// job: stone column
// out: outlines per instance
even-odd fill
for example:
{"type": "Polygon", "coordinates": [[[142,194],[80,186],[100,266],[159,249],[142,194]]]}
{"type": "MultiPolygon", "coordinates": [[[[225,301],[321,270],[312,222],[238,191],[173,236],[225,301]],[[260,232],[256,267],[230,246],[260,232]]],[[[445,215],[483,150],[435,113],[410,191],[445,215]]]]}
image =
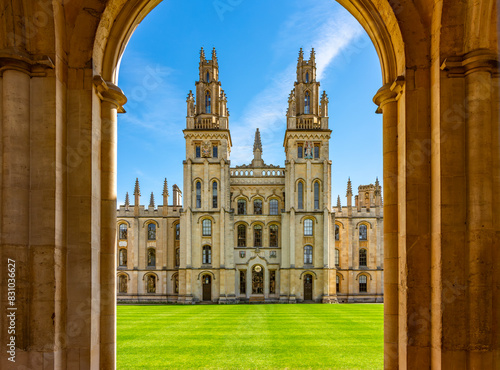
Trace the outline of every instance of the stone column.
{"type": "Polygon", "coordinates": [[[100,369],[115,369],[116,356],[116,206],[117,139],[117,112],[124,113],[123,109],[126,99],[122,91],[116,86],[109,82],[105,82],[100,76],[94,76],[94,82],[97,93],[102,102],[101,107],[101,240],[100,263],[101,294],[100,311],[100,369]]]}
{"type": "Polygon", "coordinates": [[[397,140],[398,106],[397,101],[399,97],[396,84],[383,86],[374,97],[374,101],[379,107],[376,113],[383,113],[383,148],[384,198],[384,266],[385,270],[384,279],[384,361],[385,369],[398,369],[398,310],[399,306],[398,291],[399,278],[398,257],[398,150],[397,140]]]}
{"type": "MultiPolygon", "coordinates": [[[[498,121],[494,121],[492,114],[492,92],[491,81],[492,65],[498,63],[498,56],[488,54],[481,50],[467,54],[463,63],[466,67],[465,86],[467,99],[466,110],[466,131],[467,221],[468,265],[469,274],[468,279],[469,305],[468,312],[470,360],[469,364],[471,368],[495,368],[492,347],[494,325],[493,314],[500,308],[493,305],[493,295],[499,292],[492,289],[492,281],[495,271],[499,269],[498,257],[495,265],[493,258],[493,243],[495,236],[493,221],[493,192],[500,189],[493,189],[493,166],[495,162],[492,156],[493,145],[492,140],[493,127],[498,132],[498,121]]],[[[499,105],[497,100],[494,104],[499,105]]]]}

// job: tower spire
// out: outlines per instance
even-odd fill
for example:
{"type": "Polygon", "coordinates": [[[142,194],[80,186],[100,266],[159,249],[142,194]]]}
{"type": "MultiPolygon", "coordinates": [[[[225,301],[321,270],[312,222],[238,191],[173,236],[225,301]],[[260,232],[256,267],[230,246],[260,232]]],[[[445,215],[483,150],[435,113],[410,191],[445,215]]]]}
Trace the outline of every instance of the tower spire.
{"type": "Polygon", "coordinates": [[[259,167],[264,166],[264,162],[262,159],[262,146],[260,133],[259,128],[257,128],[255,134],[255,136],[253,150],[254,157],[251,164],[254,167],[259,167]]]}
{"type": "Polygon", "coordinates": [[[152,191],[151,193],[149,207],[153,207],[154,208],[155,206],[154,195],[152,191]]]}
{"type": "Polygon", "coordinates": [[[205,53],[203,47],[201,47],[200,56],[200,62],[204,62],[206,60],[205,55],[205,53]]]}
{"type": "Polygon", "coordinates": [[[136,179],[134,191],[134,215],[137,216],[139,215],[140,197],[140,190],[139,181],[137,177],[136,179]]]}
{"type": "Polygon", "coordinates": [[[167,196],[167,197],[169,196],[168,185],[167,178],[165,178],[164,181],[163,193],[162,194],[163,196],[167,196]]]}
{"type": "Polygon", "coordinates": [[[353,195],[352,190],[352,186],[351,181],[349,176],[347,184],[347,191],[346,196],[351,196],[353,195]]]}
{"type": "Polygon", "coordinates": [[[254,152],[258,149],[262,152],[263,151],[262,148],[261,138],[259,128],[257,128],[255,134],[254,144],[253,148],[254,152]]]}
{"type": "Polygon", "coordinates": [[[310,61],[312,65],[315,65],[315,51],[313,47],[310,54],[310,61]]]}
{"type": "Polygon", "coordinates": [[[126,192],[125,201],[125,209],[128,210],[130,205],[129,194],[130,193],[126,192]]]}
{"type": "Polygon", "coordinates": [[[298,58],[299,64],[302,63],[303,59],[303,50],[301,47],[299,51],[299,56],[298,58]]]}
{"type": "Polygon", "coordinates": [[[338,207],[340,211],[341,208],[341,204],[340,195],[338,195],[337,202],[337,209],[338,207]]]}

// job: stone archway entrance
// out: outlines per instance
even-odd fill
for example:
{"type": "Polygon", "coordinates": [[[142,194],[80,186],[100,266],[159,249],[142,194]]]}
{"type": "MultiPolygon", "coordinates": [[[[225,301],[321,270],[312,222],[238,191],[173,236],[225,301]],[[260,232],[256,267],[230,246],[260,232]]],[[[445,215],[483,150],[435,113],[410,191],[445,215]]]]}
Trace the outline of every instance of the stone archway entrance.
{"type": "MultiPolygon", "coordinates": [[[[498,338],[500,273],[500,219],[496,210],[500,209],[500,162],[499,157],[497,7],[495,0],[456,1],[408,0],[338,0],[366,28],[379,56],[384,84],[374,98],[383,116],[384,184],[384,271],[385,369],[443,367],[498,368],[500,345],[498,338]]],[[[9,259],[17,261],[17,365],[32,368],[113,369],[115,365],[116,275],[116,113],[122,111],[126,98],[117,86],[119,60],[134,29],[159,0],[111,0],[104,2],[81,0],[44,2],[30,0],[6,3],[2,16],[1,46],[1,155],[0,230],[3,267],[9,259]]],[[[1,355],[2,367],[9,365],[4,350],[1,355]]],[[[5,313],[7,294],[2,294],[2,309],[5,313]]],[[[179,271],[180,281],[186,281],[186,271],[179,271]]],[[[5,331],[1,332],[2,343],[8,343],[5,331]]],[[[1,286],[7,286],[4,272],[1,286]]]]}
{"type": "Polygon", "coordinates": [[[212,280],[211,275],[207,274],[203,276],[202,283],[202,297],[203,301],[207,301],[208,302],[212,300],[212,280]]]}
{"type": "Polygon", "coordinates": [[[312,301],[313,299],[313,279],[312,275],[308,274],[307,274],[305,275],[304,276],[304,284],[303,282],[304,288],[303,286],[304,294],[304,301],[312,301]]]}

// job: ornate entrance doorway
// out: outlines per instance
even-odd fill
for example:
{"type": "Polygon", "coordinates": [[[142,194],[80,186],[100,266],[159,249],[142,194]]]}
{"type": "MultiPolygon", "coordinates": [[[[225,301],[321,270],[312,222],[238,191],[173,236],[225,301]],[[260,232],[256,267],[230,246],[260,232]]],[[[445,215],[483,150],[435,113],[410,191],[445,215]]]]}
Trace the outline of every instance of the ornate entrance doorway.
{"type": "Polygon", "coordinates": [[[304,277],[304,300],[312,300],[312,288],[313,282],[312,275],[308,274],[307,273],[304,277]]]}
{"type": "Polygon", "coordinates": [[[203,278],[203,284],[202,282],[203,288],[203,301],[211,301],[211,276],[209,275],[204,275],[203,278]]]}
{"type": "Polygon", "coordinates": [[[264,272],[262,266],[258,265],[257,265],[253,267],[252,272],[252,294],[263,294],[264,292],[264,272]]]}

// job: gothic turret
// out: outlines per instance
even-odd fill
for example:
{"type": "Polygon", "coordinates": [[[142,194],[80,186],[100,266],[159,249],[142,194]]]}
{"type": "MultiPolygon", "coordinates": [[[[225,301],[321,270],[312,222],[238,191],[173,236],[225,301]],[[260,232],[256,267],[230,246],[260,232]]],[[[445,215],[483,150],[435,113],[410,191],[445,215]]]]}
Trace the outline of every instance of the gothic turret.
{"type": "Polygon", "coordinates": [[[137,177],[136,179],[134,191],[134,213],[135,215],[139,215],[140,197],[140,190],[139,181],[137,177]]]}
{"type": "Polygon", "coordinates": [[[207,61],[203,47],[200,52],[199,75],[199,81],[196,82],[196,92],[194,96],[190,90],[187,99],[187,129],[228,129],[228,119],[227,100],[224,92],[221,88],[221,84],[219,80],[219,72],[217,56],[214,48],[212,52],[212,59],[207,61]]]}
{"type": "Polygon", "coordinates": [[[287,116],[287,129],[294,129],[306,130],[317,129],[328,129],[328,99],[325,91],[320,98],[319,89],[320,84],[316,79],[316,69],[315,52],[312,48],[309,60],[305,60],[302,49],[300,49],[297,67],[297,80],[289,98],[289,104],[287,116]]]}
{"type": "Polygon", "coordinates": [[[151,193],[149,207],[150,207],[154,208],[155,206],[155,204],[154,195],[152,191],[151,193]]]}
{"type": "Polygon", "coordinates": [[[129,194],[130,193],[126,192],[125,203],[125,209],[128,210],[129,210],[130,204],[129,194]]]}

